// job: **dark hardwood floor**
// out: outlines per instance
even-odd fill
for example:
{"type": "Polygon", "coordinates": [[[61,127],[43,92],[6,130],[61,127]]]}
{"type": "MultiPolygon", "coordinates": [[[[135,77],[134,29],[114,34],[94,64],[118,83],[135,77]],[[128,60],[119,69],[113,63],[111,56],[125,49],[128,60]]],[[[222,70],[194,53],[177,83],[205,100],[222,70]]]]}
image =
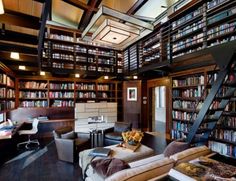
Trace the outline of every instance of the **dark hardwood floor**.
{"type": "MultiPolygon", "coordinates": [[[[23,158],[7,163],[3,164],[0,168],[0,180],[3,181],[63,181],[82,181],[82,176],[81,169],[78,163],[72,164],[60,161],[57,158],[57,154],[55,145],[54,141],[47,141],[40,141],[44,142],[40,148],[31,152],[29,152],[30,154],[23,158]]],[[[149,134],[145,134],[142,143],[154,149],[156,154],[162,153],[166,146],[167,142],[164,137],[153,136],[149,134]]],[[[18,157],[23,155],[21,153],[28,153],[23,150],[18,150],[18,157]]],[[[13,158],[9,158],[9,160],[13,158]]]]}

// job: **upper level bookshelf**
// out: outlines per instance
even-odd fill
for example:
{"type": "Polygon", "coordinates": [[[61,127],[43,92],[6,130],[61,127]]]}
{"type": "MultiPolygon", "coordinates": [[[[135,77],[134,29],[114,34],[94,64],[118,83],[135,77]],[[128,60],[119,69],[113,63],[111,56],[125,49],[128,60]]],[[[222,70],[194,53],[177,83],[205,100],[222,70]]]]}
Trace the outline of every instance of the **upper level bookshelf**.
{"type": "Polygon", "coordinates": [[[13,73],[9,70],[4,65],[0,63],[0,113],[4,113],[10,110],[15,109],[15,98],[16,100],[15,93],[15,78],[13,73]]]}
{"type": "Polygon", "coordinates": [[[50,26],[45,33],[44,47],[42,55],[42,68],[45,69],[49,68],[55,71],[60,71],[67,70],[77,72],[97,73],[109,75],[123,74],[123,64],[119,62],[121,61],[120,56],[117,51],[108,47],[98,45],[98,44],[86,42],[81,40],[79,35],[76,31],[68,30],[62,30],[55,27],[50,26]]]}

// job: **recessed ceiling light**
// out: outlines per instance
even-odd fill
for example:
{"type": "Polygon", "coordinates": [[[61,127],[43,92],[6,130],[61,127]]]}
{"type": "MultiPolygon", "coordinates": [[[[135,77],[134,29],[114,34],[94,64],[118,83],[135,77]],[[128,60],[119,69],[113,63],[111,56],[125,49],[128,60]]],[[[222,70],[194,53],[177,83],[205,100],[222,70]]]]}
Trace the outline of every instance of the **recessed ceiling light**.
{"type": "Polygon", "coordinates": [[[109,79],[109,76],[104,76],[104,79],[107,79],[105,80],[109,79]]]}
{"type": "Polygon", "coordinates": [[[17,52],[11,52],[10,57],[10,58],[15,59],[19,59],[19,53],[17,52]]]}
{"type": "Polygon", "coordinates": [[[25,66],[21,65],[19,65],[19,70],[25,70],[27,68],[25,66]]]}
{"type": "Polygon", "coordinates": [[[0,0],[0,14],[4,14],[4,9],[2,0],[0,0]]]}
{"type": "Polygon", "coordinates": [[[134,75],[136,76],[133,76],[133,79],[138,79],[138,76],[134,75]]]}
{"type": "Polygon", "coordinates": [[[40,71],[40,75],[44,76],[46,73],[44,71],[40,71]]]}
{"type": "Polygon", "coordinates": [[[75,77],[78,78],[80,77],[80,74],[75,74],[75,77]]]}

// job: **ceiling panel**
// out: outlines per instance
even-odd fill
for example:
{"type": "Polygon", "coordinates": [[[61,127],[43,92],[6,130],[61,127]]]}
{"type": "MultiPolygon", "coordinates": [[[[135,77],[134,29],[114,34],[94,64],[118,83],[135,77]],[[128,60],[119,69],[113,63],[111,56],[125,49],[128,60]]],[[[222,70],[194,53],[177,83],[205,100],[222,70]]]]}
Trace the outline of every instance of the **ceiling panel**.
{"type": "Polygon", "coordinates": [[[125,13],[138,1],[136,0],[103,0],[99,7],[102,5],[104,5],[108,7],[119,11],[123,13],[125,13]]]}
{"type": "MultiPolygon", "coordinates": [[[[80,9],[76,7],[64,2],[65,1],[59,0],[53,0],[52,3],[52,20],[65,25],[70,26],[74,28],[77,28],[83,13],[83,10],[80,9]]],[[[81,2],[87,3],[87,1],[85,0],[81,2]]]]}
{"type": "Polygon", "coordinates": [[[3,0],[4,8],[9,9],[11,10],[20,12],[26,14],[39,17],[41,16],[42,7],[42,3],[37,2],[32,0],[3,0]]]}

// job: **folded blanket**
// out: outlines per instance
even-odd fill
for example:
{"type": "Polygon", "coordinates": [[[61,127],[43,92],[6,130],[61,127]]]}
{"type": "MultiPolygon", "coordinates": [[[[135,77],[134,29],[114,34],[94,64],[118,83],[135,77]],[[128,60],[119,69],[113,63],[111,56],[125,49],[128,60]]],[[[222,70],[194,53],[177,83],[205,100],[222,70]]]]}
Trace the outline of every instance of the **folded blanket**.
{"type": "Polygon", "coordinates": [[[104,178],[108,177],[114,173],[115,173],[124,169],[130,168],[130,166],[125,161],[115,158],[111,158],[107,159],[100,159],[92,161],[91,164],[92,167],[97,173],[98,174],[104,178]]]}

